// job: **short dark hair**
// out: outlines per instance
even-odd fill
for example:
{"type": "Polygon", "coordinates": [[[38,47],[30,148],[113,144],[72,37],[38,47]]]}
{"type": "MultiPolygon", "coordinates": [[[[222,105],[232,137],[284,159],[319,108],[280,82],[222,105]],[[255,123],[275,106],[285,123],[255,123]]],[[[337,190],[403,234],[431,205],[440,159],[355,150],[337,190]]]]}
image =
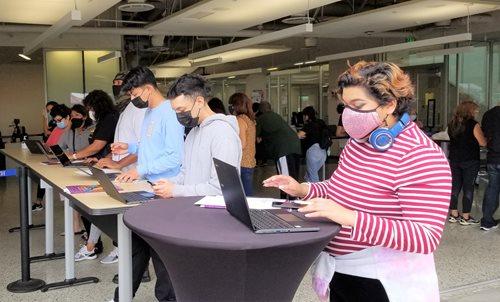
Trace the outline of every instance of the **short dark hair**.
{"type": "Polygon", "coordinates": [[[62,116],[60,117],[65,118],[69,116],[71,112],[71,110],[64,104],[57,104],[51,109],[50,114],[54,119],[57,116],[62,116]]]}
{"type": "Polygon", "coordinates": [[[54,106],[58,105],[58,103],[54,101],[48,101],[45,105],[45,107],[52,106],[50,105],[54,106]]]}
{"type": "Polygon", "coordinates": [[[142,66],[138,66],[133,68],[127,73],[123,79],[122,87],[121,89],[121,93],[127,92],[133,89],[147,84],[151,85],[157,89],[157,84],[156,79],[153,73],[149,68],[142,66]]]}
{"type": "Polygon", "coordinates": [[[92,108],[94,110],[96,119],[99,120],[106,115],[111,112],[115,112],[116,109],[111,98],[107,93],[102,90],[92,90],[83,100],[83,105],[88,108],[92,108]]]}
{"type": "Polygon", "coordinates": [[[83,105],[79,104],[75,104],[71,109],[71,111],[74,111],[86,117],[85,121],[84,122],[84,128],[86,128],[92,125],[92,121],[89,117],[88,110],[83,105]]]}
{"type": "Polygon", "coordinates": [[[218,98],[214,97],[208,103],[208,105],[212,111],[216,113],[227,114],[226,111],[225,107],[222,101],[218,98]]]}
{"type": "Polygon", "coordinates": [[[316,112],[313,106],[307,106],[302,110],[302,114],[308,116],[309,119],[313,121],[316,119],[316,112]]]}
{"type": "Polygon", "coordinates": [[[184,74],[173,83],[169,90],[167,94],[167,98],[171,100],[181,95],[193,97],[202,96],[207,100],[211,93],[211,88],[208,82],[205,78],[200,75],[196,74],[184,74]]]}

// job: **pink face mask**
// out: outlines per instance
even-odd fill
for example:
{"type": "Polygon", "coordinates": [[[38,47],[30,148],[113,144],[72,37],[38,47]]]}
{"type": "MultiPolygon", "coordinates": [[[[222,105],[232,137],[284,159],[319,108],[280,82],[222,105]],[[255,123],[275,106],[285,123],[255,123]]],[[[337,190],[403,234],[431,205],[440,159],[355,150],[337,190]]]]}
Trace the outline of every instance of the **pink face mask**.
{"type": "Polygon", "coordinates": [[[376,109],[364,111],[360,110],[354,109],[346,105],[342,115],[342,120],[343,126],[345,130],[349,136],[355,139],[360,139],[364,138],[369,135],[372,131],[381,126],[383,122],[380,119],[376,109]]]}

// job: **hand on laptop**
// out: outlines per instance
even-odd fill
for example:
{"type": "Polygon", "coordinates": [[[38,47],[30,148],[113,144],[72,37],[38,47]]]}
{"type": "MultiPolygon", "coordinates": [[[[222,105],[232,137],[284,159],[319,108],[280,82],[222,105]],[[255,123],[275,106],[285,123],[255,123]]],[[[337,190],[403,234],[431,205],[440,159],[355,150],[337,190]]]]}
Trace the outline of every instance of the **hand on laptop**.
{"type": "Polygon", "coordinates": [[[175,185],[171,182],[167,180],[160,180],[154,184],[153,189],[155,194],[160,196],[163,198],[171,198],[173,197],[172,193],[175,185]]]}
{"type": "Polygon", "coordinates": [[[302,198],[306,196],[309,190],[308,184],[299,184],[296,180],[289,176],[283,175],[275,175],[263,181],[263,187],[274,187],[278,188],[289,195],[297,197],[302,198]]]}
{"type": "Polygon", "coordinates": [[[305,216],[311,218],[326,218],[338,223],[344,226],[354,226],[356,222],[357,216],[356,212],[343,207],[336,202],[335,201],[323,198],[316,198],[309,200],[310,204],[304,207],[298,209],[299,212],[306,213],[305,216]]]}
{"type": "Polygon", "coordinates": [[[116,177],[116,181],[121,182],[131,182],[135,180],[139,179],[139,175],[136,168],[131,170],[127,171],[129,172],[122,173],[116,177]]]}
{"type": "Polygon", "coordinates": [[[86,164],[92,165],[98,162],[98,159],[95,157],[88,157],[90,158],[86,158],[83,162],[86,164]]]}
{"type": "Polygon", "coordinates": [[[116,143],[111,144],[111,152],[114,154],[124,154],[128,153],[128,147],[129,147],[127,143],[118,142],[116,143]]]}
{"type": "Polygon", "coordinates": [[[107,157],[100,159],[96,164],[98,168],[120,169],[121,168],[118,162],[114,161],[110,158],[108,157],[107,157]]]}

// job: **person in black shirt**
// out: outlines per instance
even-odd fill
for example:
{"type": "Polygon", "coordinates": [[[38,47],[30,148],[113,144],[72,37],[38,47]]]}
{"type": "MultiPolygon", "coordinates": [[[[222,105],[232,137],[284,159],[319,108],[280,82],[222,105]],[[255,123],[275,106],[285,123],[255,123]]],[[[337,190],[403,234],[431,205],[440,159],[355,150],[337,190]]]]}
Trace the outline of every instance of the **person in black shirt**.
{"type": "Polygon", "coordinates": [[[479,124],[474,117],[479,111],[479,106],[475,103],[471,101],[464,101],[458,105],[452,119],[448,125],[448,133],[450,138],[449,155],[449,159],[452,176],[452,187],[450,208],[451,212],[448,220],[451,222],[458,222],[462,225],[470,225],[480,223],[470,215],[472,205],[474,190],[474,182],[479,170],[480,162],[480,146],[486,146],[486,140],[479,124]],[[459,215],[458,206],[458,198],[461,190],[463,190],[462,207],[462,216],[459,215]]]}
{"type": "Polygon", "coordinates": [[[110,151],[110,145],[113,143],[115,130],[118,120],[119,114],[115,107],[111,98],[107,93],[101,90],[93,90],[83,99],[83,104],[89,112],[89,117],[95,121],[96,123],[95,129],[90,140],[90,145],[82,150],[72,154],[73,160],[87,158],[92,156],[98,159],[105,157],[110,151]]]}
{"type": "Polygon", "coordinates": [[[346,137],[347,135],[346,131],[344,129],[342,119],[342,114],[345,107],[343,103],[341,103],[337,105],[336,109],[339,116],[338,124],[337,124],[335,136],[338,137],[346,137]]]}
{"type": "Polygon", "coordinates": [[[484,115],[482,121],[482,126],[487,142],[488,153],[487,156],[487,169],[489,177],[488,185],[485,191],[482,208],[483,216],[481,220],[481,229],[486,231],[497,227],[497,222],[493,219],[493,215],[497,209],[499,204],[498,202],[500,190],[500,105],[499,105],[487,111],[484,115]]]}
{"type": "Polygon", "coordinates": [[[319,182],[318,172],[325,162],[327,155],[326,150],[321,148],[322,136],[325,133],[326,125],[324,121],[316,118],[316,112],[312,106],[308,106],[302,110],[304,122],[304,126],[298,133],[299,138],[303,140],[304,144],[304,148],[306,150],[306,164],[307,170],[305,178],[307,182],[319,182]]]}

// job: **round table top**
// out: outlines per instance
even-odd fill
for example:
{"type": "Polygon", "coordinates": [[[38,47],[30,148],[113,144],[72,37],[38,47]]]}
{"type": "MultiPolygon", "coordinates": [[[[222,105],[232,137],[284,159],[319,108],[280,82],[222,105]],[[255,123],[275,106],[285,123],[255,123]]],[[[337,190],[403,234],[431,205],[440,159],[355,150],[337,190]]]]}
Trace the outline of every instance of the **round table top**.
{"type": "Polygon", "coordinates": [[[246,250],[288,246],[300,244],[306,244],[333,237],[341,229],[337,224],[325,222],[318,222],[321,231],[315,232],[268,234],[256,234],[245,225],[232,216],[224,209],[201,208],[193,204],[202,197],[184,197],[162,200],[155,200],[128,210],[124,216],[124,222],[131,230],[141,235],[179,245],[190,247],[230,250],[246,250]]]}

